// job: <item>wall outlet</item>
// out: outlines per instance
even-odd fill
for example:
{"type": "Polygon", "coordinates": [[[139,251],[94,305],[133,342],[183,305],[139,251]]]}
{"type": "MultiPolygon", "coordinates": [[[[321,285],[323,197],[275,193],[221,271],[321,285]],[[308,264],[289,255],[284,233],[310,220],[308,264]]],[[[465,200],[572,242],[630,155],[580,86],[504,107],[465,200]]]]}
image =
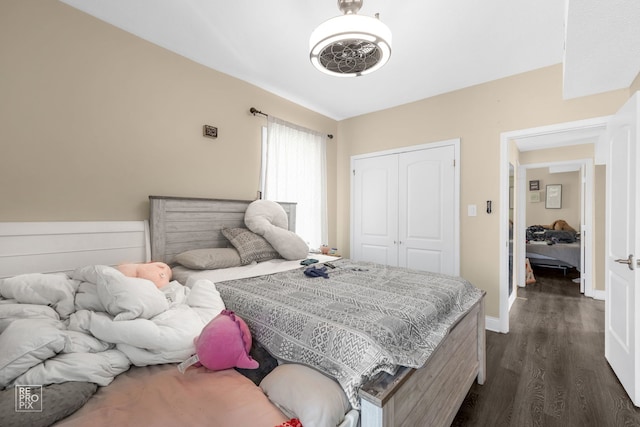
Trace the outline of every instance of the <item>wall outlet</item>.
{"type": "Polygon", "coordinates": [[[217,138],[218,134],[218,132],[217,127],[212,126],[208,125],[204,125],[203,128],[203,136],[214,138],[217,138]]]}

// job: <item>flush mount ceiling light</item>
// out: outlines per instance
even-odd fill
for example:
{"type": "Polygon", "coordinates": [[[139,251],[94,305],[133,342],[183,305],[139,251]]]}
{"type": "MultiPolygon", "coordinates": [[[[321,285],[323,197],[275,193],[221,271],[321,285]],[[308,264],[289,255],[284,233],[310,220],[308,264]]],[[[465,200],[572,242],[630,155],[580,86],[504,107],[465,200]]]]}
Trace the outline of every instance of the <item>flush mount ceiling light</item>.
{"type": "Polygon", "coordinates": [[[338,0],[338,6],[343,15],[327,20],[314,30],[310,38],[310,58],[313,65],[322,72],[337,76],[359,76],[373,72],[383,66],[389,59],[391,52],[391,32],[387,26],[379,20],[377,13],[375,18],[355,14],[362,6],[363,0],[338,0]]]}

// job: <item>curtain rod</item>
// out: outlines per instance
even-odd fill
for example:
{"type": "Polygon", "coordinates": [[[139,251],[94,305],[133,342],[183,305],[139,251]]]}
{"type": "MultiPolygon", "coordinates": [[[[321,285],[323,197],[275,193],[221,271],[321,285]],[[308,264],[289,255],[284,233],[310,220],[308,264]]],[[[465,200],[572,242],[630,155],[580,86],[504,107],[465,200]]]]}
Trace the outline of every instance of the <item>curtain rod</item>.
{"type": "MultiPolygon", "coordinates": [[[[251,114],[255,116],[256,114],[261,115],[265,117],[269,117],[267,116],[269,115],[253,107],[251,107],[249,111],[251,114]]],[[[328,134],[327,136],[329,139],[333,139],[333,135],[332,134],[328,134]]]]}

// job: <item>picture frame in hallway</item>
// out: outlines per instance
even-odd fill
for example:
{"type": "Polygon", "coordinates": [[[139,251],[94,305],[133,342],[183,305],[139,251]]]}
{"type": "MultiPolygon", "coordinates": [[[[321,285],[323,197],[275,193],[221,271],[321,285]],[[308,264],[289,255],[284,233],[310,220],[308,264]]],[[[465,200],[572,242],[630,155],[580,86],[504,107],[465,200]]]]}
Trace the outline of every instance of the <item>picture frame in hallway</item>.
{"type": "Polygon", "coordinates": [[[562,186],[563,185],[559,184],[546,185],[546,195],[545,208],[550,209],[561,209],[562,205],[562,186]]]}
{"type": "Polygon", "coordinates": [[[538,191],[532,191],[534,192],[529,192],[529,202],[532,203],[537,203],[541,201],[540,192],[538,191]]]}

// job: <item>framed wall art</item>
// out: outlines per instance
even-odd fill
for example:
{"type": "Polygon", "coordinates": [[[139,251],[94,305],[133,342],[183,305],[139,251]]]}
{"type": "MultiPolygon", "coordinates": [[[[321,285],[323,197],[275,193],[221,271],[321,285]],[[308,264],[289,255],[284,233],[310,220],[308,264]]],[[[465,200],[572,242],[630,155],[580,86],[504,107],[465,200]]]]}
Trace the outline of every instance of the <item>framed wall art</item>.
{"type": "Polygon", "coordinates": [[[546,197],[545,208],[550,209],[561,209],[562,205],[562,184],[555,184],[551,185],[546,185],[546,197]]]}
{"type": "Polygon", "coordinates": [[[540,194],[540,192],[538,191],[534,191],[529,193],[529,202],[532,203],[537,203],[541,201],[540,194]]]}

